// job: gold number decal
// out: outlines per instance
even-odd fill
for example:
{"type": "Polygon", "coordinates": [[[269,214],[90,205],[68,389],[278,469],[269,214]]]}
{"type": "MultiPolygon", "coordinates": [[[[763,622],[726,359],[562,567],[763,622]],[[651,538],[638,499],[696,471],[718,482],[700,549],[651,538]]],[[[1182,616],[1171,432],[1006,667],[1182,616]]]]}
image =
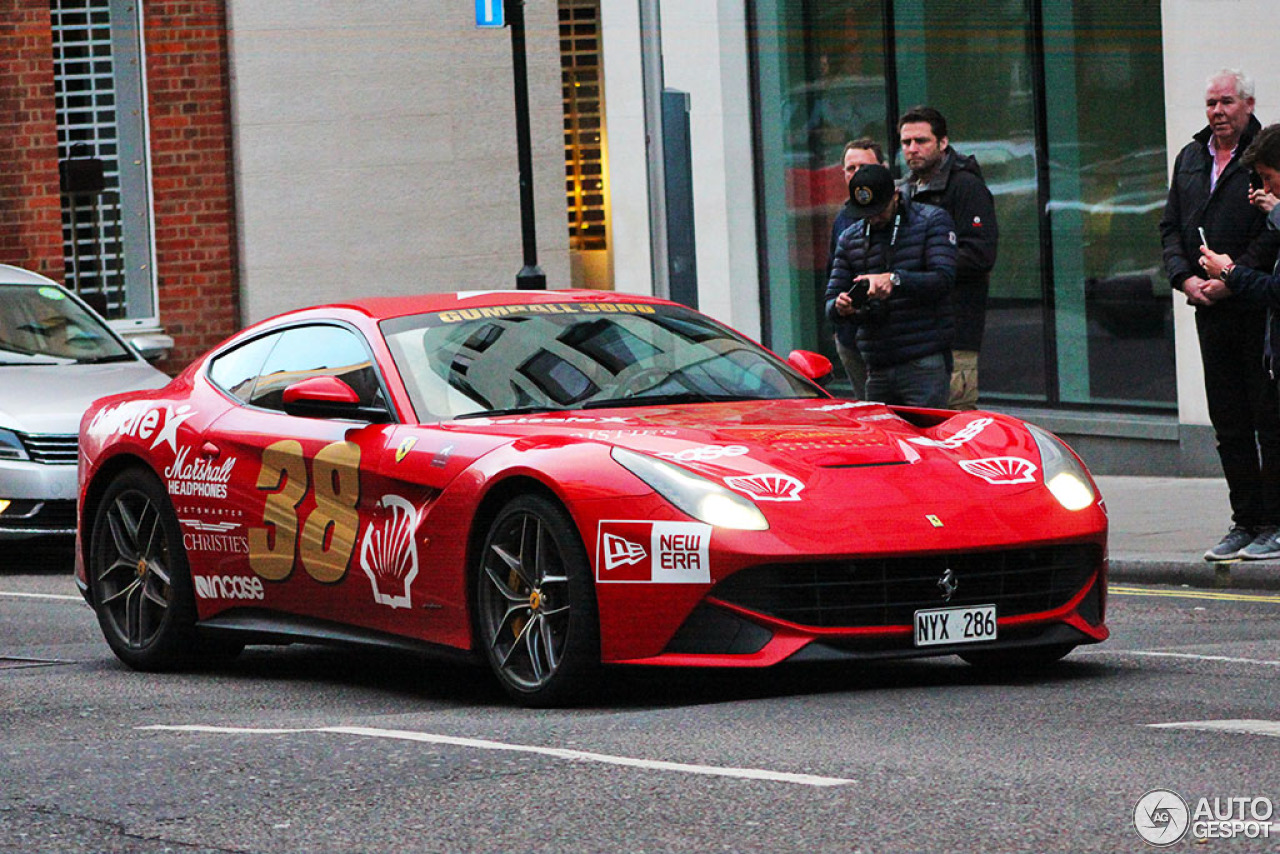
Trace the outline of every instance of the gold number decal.
{"type": "Polygon", "coordinates": [[[273,490],[266,498],[262,528],[251,528],[248,533],[250,565],[254,572],[266,580],[278,581],[286,579],[292,571],[297,537],[297,522],[296,509],[305,496],[308,482],[301,444],[295,440],[283,440],[266,447],[256,485],[259,490],[273,490]]]}
{"type": "Polygon", "coordinates": [[[356,506],[359,495],[359,475],[360,447],[352,442],[338,442],[326,446],[317,453],[313,461],[315,508],[309,515],[303,527],[300,545],[300,554],[304,568],[317,581],[328,583],[336,582],[344,576],[354,550],[359,521],[356,506]]]}
{"type": "Polygon", "coordinates": [[[344,576],[354,549],[358,530],[359,464],[361,453],[359,446],[350,442],[336,442],[322,448],[313,459],[316,505],[302,525],[301,542],[298,537],[299,521],[297,509],[305,497],[309,484],[301,443],[296,440],[282,440],[267,447],[263,453],[257,484],[258,490],[269,491],[263,513],[263,527],[249,529],[249,559],[252,570],[263,579],[281,582],[291,574],[296,553],[300,555],[304,569],[312,578],[325,583],[336,582],[344,576]]]}

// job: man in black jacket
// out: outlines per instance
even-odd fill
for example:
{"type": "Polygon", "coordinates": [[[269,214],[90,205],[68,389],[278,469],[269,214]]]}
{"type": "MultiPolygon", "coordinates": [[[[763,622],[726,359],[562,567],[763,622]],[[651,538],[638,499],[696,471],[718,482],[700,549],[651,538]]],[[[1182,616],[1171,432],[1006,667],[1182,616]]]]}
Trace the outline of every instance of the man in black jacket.
{"type": "Polygon", "coordinates": [[[1221,291],[1200,275],[1200,247],[1204,245],[1249,267],[1269,270],[1273,248],[1263,235],[1266,216],[1249,202],[1249,174],[1239,159],[1261,126],[1254,116],[1253,81],[1238,70],[1222,70],[1208,79],[1205,100],[1208,123],[1177,156],[1166,208],[1160,223],[1165,266],[1172,287],[1183,292],[1196,310],[1196,325],[1202,358],[1209,417],[1214,428],[1232,510],[1232,527],[1219,543],[1204,553],[1207,561],[1280,556],[1280,545],[1274,536],[1280,523],[1280,399],[1263,366],[1265,310],[1255,303],[1221,297],[1221,291]]]}
{"type": "Polygon", "coordinates": [[[862,218],[839,235],[826,295],[828,316],[834,323],[854,326],[857,346],[868,369],[865,398],[886,403],[943,408],[948,400],[953,320],[946,302],[955,278],[956,234],[951,218],[943,209],[902,199],[886,166],[875,164],[860,167],[848,185],[854,211],[862,218]]]}
{"type": "Polygon", "coordinates": [[[898,127],[903,156],[912,173],[904,188],[913,200],[944,208],[953,218],[958,239],[955,286],[950,296],[956,332],[952,348],[953,362],[949,406],[955,409],[976,409],[978,399],[978,361],[985,323],[985,312],[991,272],[997,257],[998,231],[994,203],[975,158],[959,154],[950,146],[946,119],[937,109],[919,105],[902,115],[898,127]]]}

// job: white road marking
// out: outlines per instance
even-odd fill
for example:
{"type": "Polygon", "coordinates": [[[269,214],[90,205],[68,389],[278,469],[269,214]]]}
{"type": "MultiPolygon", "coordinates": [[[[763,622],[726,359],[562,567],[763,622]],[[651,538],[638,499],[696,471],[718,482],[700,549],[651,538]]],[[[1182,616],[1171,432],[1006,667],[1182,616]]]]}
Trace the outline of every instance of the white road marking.
{"type": "Polygon", "coordinates": [[[1101,655],[1172,658],[1177,659],[1239,664],[1249,664],[1276,667],[1280,667],[1280,661],[1237,657],[1206,655],[1197,654],[1153,651],[1127,650],[1106,650],[1097,650],[1077,651],[1076,656],[1096,656],[1101,655]]]}
{"type": "Polygon", "coordinates": [[[0,591],[0,596],[4,597],[27,598],[46,599],[83,602],[83,597],[76,595],[28,593],[0,591]]]}
{"type": "Polygon", "coordinates": [[[1151,728],[1184,729],[1207,731],[1262,735],[1273,737],[1280,737],[1280,721],[1276,721],[1253,719],[1226,719],[1222,720],[1188,721],[1145,725],[1151,728]]]}
{"type": "Polygon", "coordinates": [[[421,732],[362,727],[333,727],[290,729],[261,729],[194,725],[176,726],[155,725],[138,728],[145,730],[154,730],[232,734],[284,734],[318,732],[396,739],[496,751],[510,751],[545,755],[567,760],[593,762],[652,770],[666,771],[826,787],[853,784],[853,780],[848,779],[756,769],[700,765],[641,759],[567,749],[512,744],[482,739],[460,738],[421,732]]]}

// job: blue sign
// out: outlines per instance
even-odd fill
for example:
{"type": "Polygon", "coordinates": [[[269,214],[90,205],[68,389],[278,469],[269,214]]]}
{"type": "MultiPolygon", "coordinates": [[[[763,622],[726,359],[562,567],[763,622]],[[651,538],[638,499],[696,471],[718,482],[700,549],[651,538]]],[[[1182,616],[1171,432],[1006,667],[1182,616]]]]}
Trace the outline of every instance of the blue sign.
{"type": "Polygon", "coordinates": [[[499,28],[504,27],[504,0],[475,0],[476,26],[480,28],[499,28]]]}

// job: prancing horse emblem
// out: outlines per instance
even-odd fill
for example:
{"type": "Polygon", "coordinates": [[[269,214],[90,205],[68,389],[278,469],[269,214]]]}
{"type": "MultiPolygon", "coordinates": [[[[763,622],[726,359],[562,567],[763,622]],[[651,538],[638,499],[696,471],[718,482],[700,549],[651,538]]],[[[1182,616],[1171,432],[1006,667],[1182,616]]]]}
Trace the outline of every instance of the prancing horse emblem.
{"type": "Polygon", "coordinates": [[[937,586],[941,593],[944,602],[949,602],[958,587],[958,582],[955,573],[951,568],[947,568],[937,582],[937,586]]]}

